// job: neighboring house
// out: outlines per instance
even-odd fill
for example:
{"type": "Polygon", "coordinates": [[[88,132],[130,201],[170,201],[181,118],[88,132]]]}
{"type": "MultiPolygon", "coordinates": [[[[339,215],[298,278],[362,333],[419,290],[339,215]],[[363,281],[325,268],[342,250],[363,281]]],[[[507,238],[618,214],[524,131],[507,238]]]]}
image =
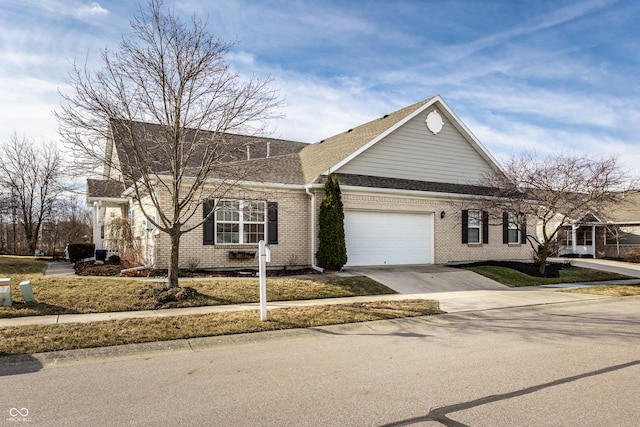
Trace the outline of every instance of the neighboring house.
{"type": "Polygon", "coordinates": [[[558,255],[563,256],[588,256],[598,258],[626,258],[632,250],[640,248],[640,192],[635,191],[626,193],[621,197],[621,202],[602,212],[586,212],[580,219],[569,221],[569,224],[562,226],[558,236],[558,255]]]}
{"type": "Polygon", "coordinates": [[[87,179],[87,202],[88,206],[93,207],[93,241],[97,249],[106,249],[113,253],[116,251],[114,246],[104,245],[109,243],[105,234],[106,226],[110,219],[117,218],[126,218],[129,208],[129,199],[122,196],[125,189],[123,181],[112,179],[107,174],[105,179],[100,180],[94,179],[87,179]]]}
{"type": "MultiPolygon", "coordinates": [[[[223,269],[256,267],[257,241],[265,239],[271,248],[271,267],[315,266],[318,216],[325,179],[329,173],[338,174],[344,207],[348,266],[444,263],[494,259],[531,259],[531,248],[526,242],[524,228],[515,215],[504,213],[497,222],[491,221],[479,202],[487,191],[479,184],[485,174],[500,171],[497,162],[448,106],[440,96],[435,96],[313,144],[273,139],[226,135],[222,154],[230,167],[211,179],[212,184],[235,173],[244,177],[236,188],[220,198],[203,202],[203,216],[217,204],[217,213],[200,229],[183,236],[180,251],[181,265],[223,269]]],[[[126,216],[132,220],[137,237],[148,240],[146,262],[158,268],[167,268],[169,255],[169,237],[146,228],[140,211],[130,199],[131,195],[117,174],[107,167],[102,180],[88,180],[88,201],[95,209],[94,239],[97,248],[107,245],[103,228],[110,216],[126,216]]],[[[112,123],[112,137],[107,140],[107,149],[122,162],[126,155],[118,145],[118,127],[112,123]]],[[[136,123],[150,139],[150,147],[157,125],[136,123]]]]}

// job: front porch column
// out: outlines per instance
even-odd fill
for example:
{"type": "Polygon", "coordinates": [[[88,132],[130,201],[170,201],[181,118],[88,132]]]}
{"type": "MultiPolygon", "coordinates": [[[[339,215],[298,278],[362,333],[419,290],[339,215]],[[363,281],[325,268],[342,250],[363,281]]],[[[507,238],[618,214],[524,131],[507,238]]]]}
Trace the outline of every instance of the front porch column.
{"type": "Polygon", "coordinates": [[[577,227],[574,225],[570,226],[573,228],[571,229],[572,235],[572,253],[575,254],[577,253],[577,227]]]}
{"type": "Polygon", "coordinates": [[[592,225],[592,229],[591,240],[592,241],[591,246],[591,253],[595,259],[596,257],[596,226],[594,225],[592,225]]]}
{"type": "Polygon", "coordinates": [[[94,202],[93,207],[94,207],[93,226],[93,240],[96,249],[102,249],[102,239],[101,226],[102,222],[101,213],[101,202],[94,202]]]}

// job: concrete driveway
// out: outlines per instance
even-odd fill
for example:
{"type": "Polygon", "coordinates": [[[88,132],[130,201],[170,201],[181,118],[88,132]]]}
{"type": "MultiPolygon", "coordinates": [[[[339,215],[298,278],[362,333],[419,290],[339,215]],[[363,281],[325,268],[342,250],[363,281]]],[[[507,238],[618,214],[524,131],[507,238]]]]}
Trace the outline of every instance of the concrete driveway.
{"type": "Polygon", "coordinates": [[[435,293],[480,290],[505,290],[510,288],[485,277],[470,271],[439,265],[404,265],[400,266],[349,267],[343,270],[348,273],[364,275],[388,287],[401,294],[435,293]]]}

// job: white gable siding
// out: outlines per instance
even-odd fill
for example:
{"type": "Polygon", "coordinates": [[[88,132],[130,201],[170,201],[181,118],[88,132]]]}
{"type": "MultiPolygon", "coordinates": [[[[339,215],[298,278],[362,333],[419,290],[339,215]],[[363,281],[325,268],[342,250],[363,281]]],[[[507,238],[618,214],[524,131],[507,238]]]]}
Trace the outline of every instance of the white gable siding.
{"type": "Polygon", "coordinates": [[[434,107],[430,107],[384,138],[335,172],[341,173],[447,183],[462,184],[477,184],[485,172],[491,172],[491,166],[452,124],[441,110],[434,107]],[[443,130],[435,135],[426,127],[425,121],[427,114],[433,111],[435,108],[442,117],[444,122],[443,130]]]}

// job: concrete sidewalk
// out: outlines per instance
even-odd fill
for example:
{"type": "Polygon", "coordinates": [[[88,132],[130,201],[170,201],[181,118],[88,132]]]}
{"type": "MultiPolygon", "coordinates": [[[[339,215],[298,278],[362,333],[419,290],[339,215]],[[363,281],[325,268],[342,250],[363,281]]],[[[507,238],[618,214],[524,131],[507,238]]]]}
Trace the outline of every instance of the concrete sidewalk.
{"type": "MultiPolygon", "coordinates": [[[[353,303],[362,302],[402,300],[409,299],[434,299],[439,301],[441,310],[452,313],[489,310],[503,308],[521,307],[584,301],[611,298],[600,296],[557,292],[556,290],[539,288],[508,288],[504,290],[481,290],[412,294],[401,294],[292,301],[270,302],[266,305],[268,309],[353,303]]],[[[259,303],[243,304],[137,311],[79,314],[71,314],[9,318],[0,319],[0,327],[21,326],[39,324],[84,323],[134,318],[165,317],[187,315],[198,315],[234,311],[259,310],[259,303]]]]}
{"type": "MultiPolygon", "coordinates": [[[[482,283],[483,288],[455,288],[450,291],[439,291],[441,279],[434,282],[437,286],[427,291],[387,295],[272,302],[267,303],[268,309],[295,307],[411,299],[434,299],[439,301],[441,309],[449,313],[465,312],[585,301],[611,298],[602,296],[558,292],[558,288],[575,288],[607,284],[640,284],[640,279],[605,282],[562,284],[550,285],[535,287],[511,288],[495,283],[482,283]]],[[[195,315],[233,311],[259,310],[259,303],[138,311],[18,317],[0,319],[0,327],[19,326],[39,324],[82,323],[134,318],[165,317],[187,315],[195,315]]],[[[581,260],[571,259],[573,265],[616,272],[640,278],[640,267],[633,264],[593,259],[581,260]]],[[[74,272],[71,264],[63,262],[50,263],[45,275],[50,276],[72,276],[74,272]]],[[[426,276],[444,278],[443,275],[457,274],[455,269],[452,273],[447,269],[423,271],[412,281],[424,281],[426,276]]],[[[382,280],[381,271],[353,271],[352,273],[374,276],[379,275],[382,280]]],[[[447,276],[446,282],[451,286],[451,276],[447,276]]],[[[484,278],[474,273],[468,272],[478,278],[484,278]]],[[[556,262],[567,262],[563,257],[556,262]]],[[[385,268],[384,273],[394,271],[385,268]]],[[[400,277],[407,277],[406,272],[400,277]]],[[[463,280],[465,285],[469,280],[463,280]]]]}
{"type": "Polygon", "coordinates": [[[548,262],[565,263],[569,262],[573,266],[611,272],[626,275],[630,277],[640,278],[640,264],[610,260],[587,258],[549,258],[548,262]]]}

